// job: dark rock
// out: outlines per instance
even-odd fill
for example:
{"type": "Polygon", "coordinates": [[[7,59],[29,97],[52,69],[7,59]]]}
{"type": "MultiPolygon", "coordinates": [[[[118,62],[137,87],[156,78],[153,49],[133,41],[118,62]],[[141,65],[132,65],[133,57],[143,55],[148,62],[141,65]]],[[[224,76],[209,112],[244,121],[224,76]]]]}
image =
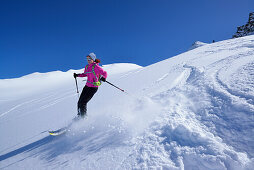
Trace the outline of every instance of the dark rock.
{"type": "Polygon", "coordinates": [[[237,27],[237,32],[231,37],[236,38],[241,37],[254,34],[254,12],[252,12],[249,14],[249,18],[247,24],[237,27]]]}

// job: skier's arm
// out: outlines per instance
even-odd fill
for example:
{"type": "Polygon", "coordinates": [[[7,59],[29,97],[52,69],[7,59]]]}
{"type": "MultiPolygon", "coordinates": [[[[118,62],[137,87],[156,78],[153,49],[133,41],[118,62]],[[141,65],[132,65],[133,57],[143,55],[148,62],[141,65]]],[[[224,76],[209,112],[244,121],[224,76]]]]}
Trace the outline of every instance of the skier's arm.
{"type": "Polygon", "coordinates": [[[87,67],[85,67],[84,73],[78,74],[77,73],[77,77],[87,77],[86,71],[87,73],[87,67]]]}
{"type": "Polygon", "coordinates": [[[77,74],[78,76],[76,77],[87,77],[87,74],[85,73],[80,73],[82,74],[77,74]]]}
{"type": "Polygon", "coordinates": [[[107,72],[103,70],[99,65],[97,68],[100,75],[102,75],[106,80],[107,76],[107,72]]]}

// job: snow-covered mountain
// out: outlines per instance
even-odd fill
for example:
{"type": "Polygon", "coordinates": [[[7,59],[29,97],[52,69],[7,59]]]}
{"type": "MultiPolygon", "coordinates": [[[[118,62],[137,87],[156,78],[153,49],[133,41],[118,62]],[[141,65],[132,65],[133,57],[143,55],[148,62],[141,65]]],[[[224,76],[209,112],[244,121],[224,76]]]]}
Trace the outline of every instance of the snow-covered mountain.
{"type": "MultiPolygon", "coordinates": [[[[5,79],[0,81],[0,169],[118,169],[236,169],[254,169],[254,35],[223,41],[203,46],[146,67],[142,67],[132,64],[115,64],[104,66],[109,75],[108,81],[124,89],[126,94],[105,83],[100,88],[88,105],[88,118],[73,125],[68,133],[57,137],[49,136],[48,130],[62,127],[69,123],[76,114],[76,103],[78,99],[74,80],[72,76],[72,72],[79,72],[83,70],[72,70],[65,72],[36,73],[15,79],[5,79]]],[[[81,90],[85,83],[82,78],[78,78],[79,90],[81,90]]]]}

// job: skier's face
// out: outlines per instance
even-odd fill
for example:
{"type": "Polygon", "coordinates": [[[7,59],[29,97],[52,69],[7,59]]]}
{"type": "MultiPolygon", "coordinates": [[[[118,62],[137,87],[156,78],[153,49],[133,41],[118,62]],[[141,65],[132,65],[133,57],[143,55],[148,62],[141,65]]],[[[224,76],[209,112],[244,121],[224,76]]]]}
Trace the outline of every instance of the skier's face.
{"type": "Polygon", "coordinates": [[[87,56],[87,60],[88,64],[90,64],[94,62],[90,56],[87,56]]]}

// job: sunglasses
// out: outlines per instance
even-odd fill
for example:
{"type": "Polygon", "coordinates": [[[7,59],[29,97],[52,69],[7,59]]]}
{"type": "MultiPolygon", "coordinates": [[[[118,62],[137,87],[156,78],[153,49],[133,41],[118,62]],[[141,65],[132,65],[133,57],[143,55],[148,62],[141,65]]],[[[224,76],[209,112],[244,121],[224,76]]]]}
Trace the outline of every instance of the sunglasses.
{"type": "Polygon", "coordinates": [[[92,58],[88,56],[87,55],[87,60],[90,61],[92,60],[92,58]]]}

